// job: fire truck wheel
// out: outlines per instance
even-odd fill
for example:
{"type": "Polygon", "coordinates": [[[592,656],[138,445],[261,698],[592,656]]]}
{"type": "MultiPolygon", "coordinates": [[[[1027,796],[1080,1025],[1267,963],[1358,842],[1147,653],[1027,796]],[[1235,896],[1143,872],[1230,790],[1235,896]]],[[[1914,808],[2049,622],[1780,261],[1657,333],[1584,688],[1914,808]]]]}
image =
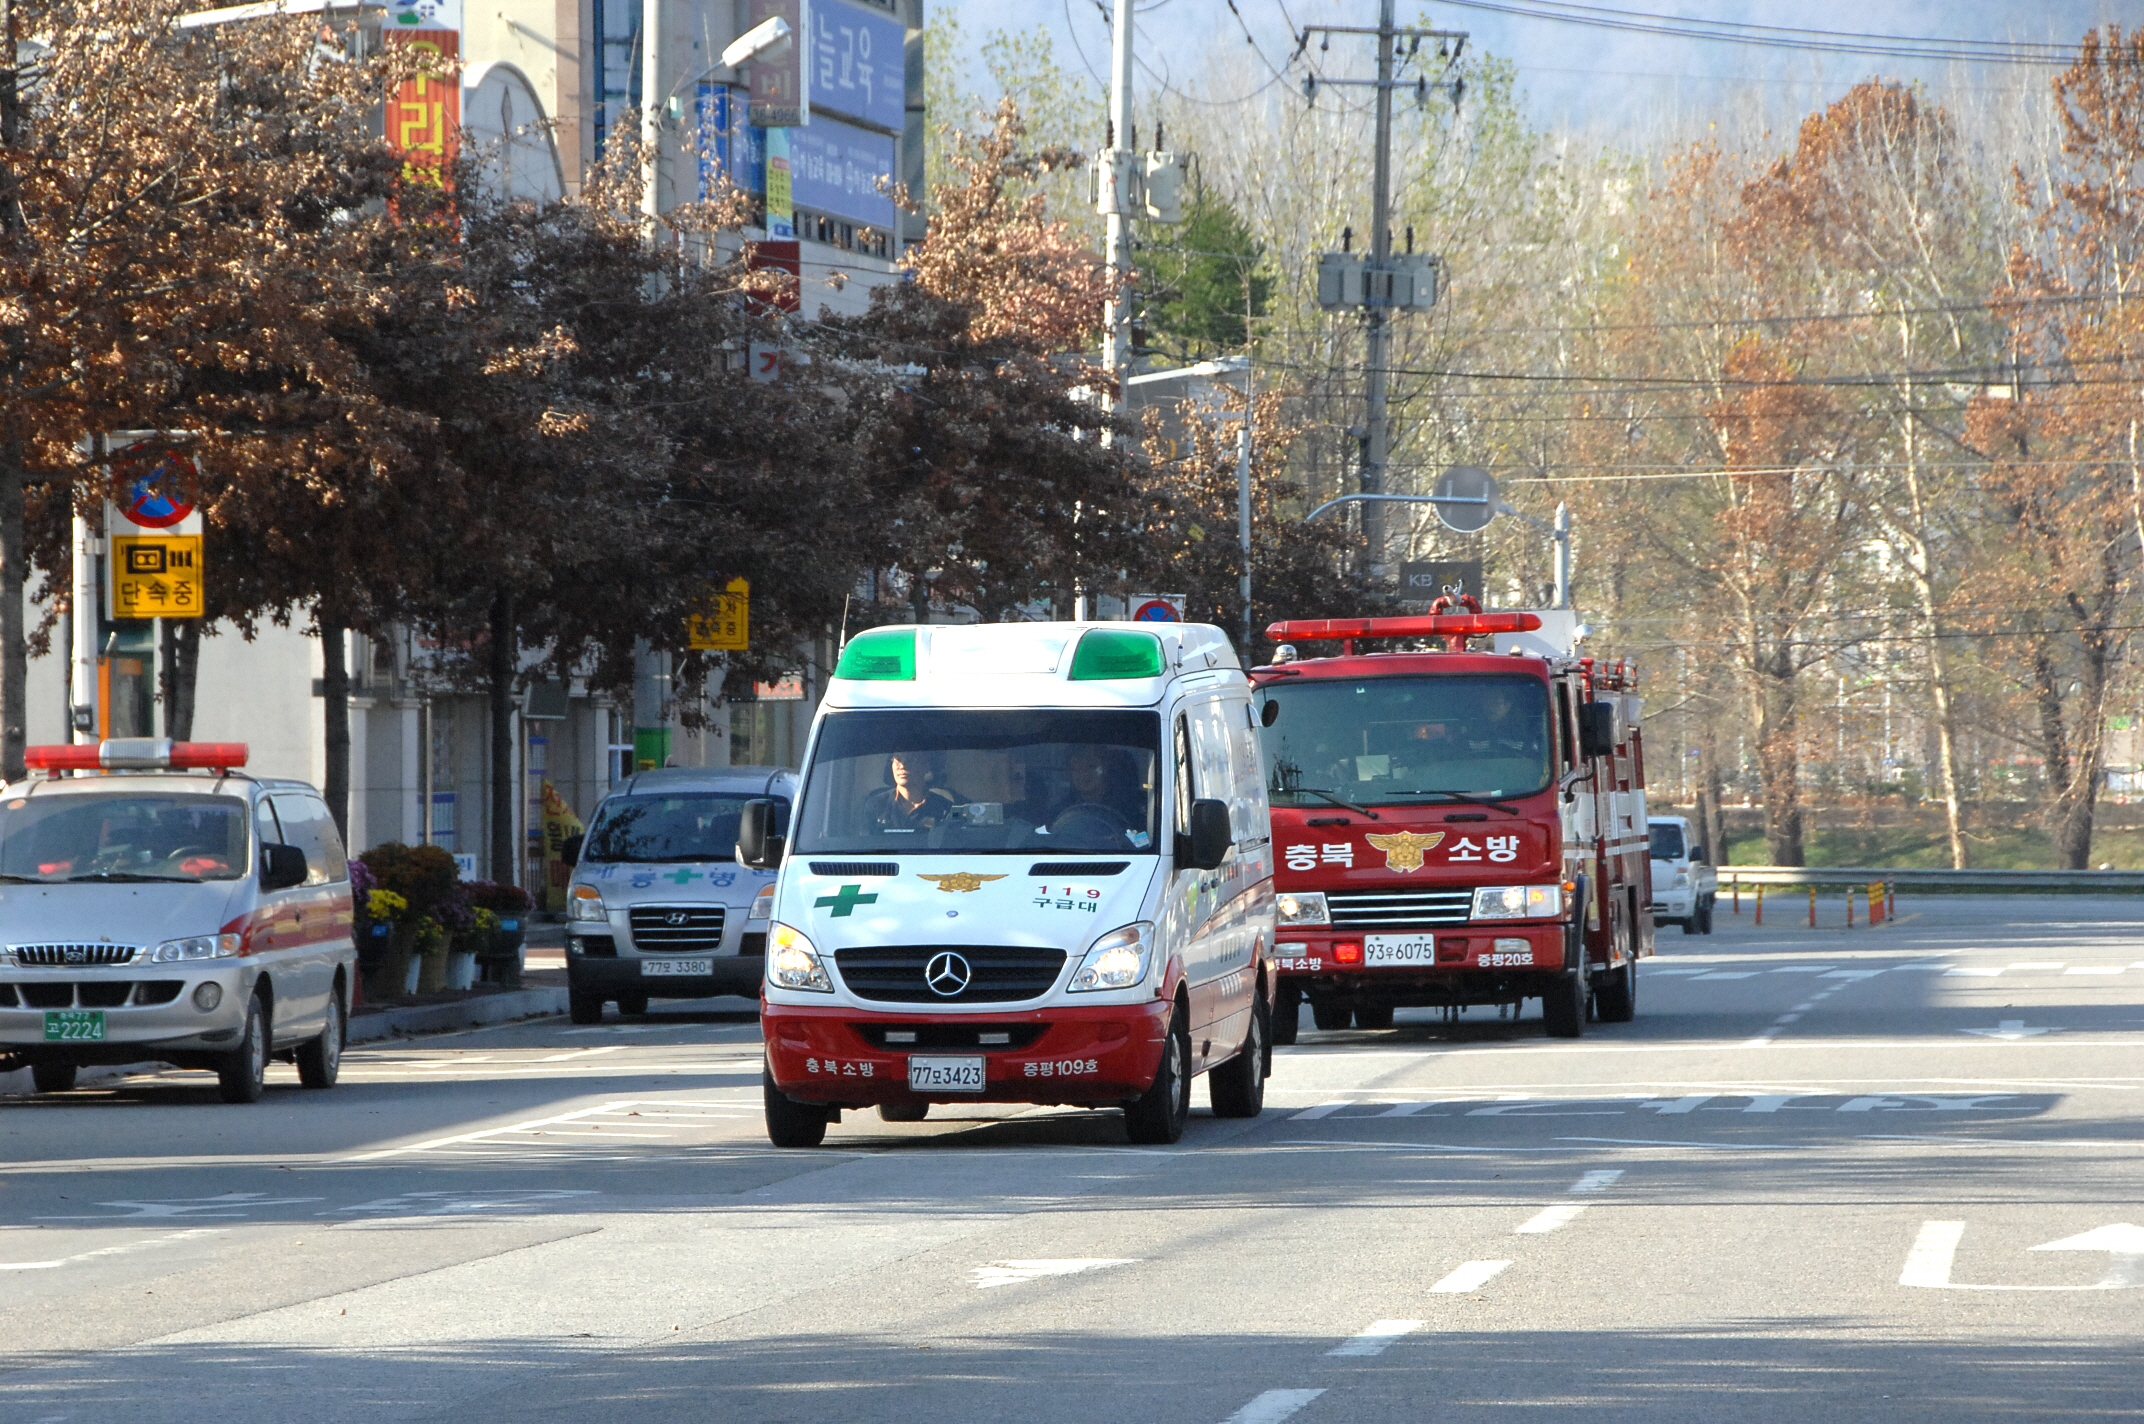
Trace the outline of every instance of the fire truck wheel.
{"type": "Polygon", "coordinates": [[[1277,1046],[1293,1046],[1297,1041],[1302,994],[1299,986],[1284,981],[1276,990],[1276,994],[1270,1043],[1277,1046]]]}
{"type": "Polygon", "coordinates": [[[1327,1031],[1347,1029],[1353,1020],[1353,1006],[1321,1001],[1312,999],[1313,1022],[1316,1028],[1327,1031]]]}
{"type": "Polygon", "coordinates": [[[824,1139],[829,1121],[829,1110],[822,1105],[797,1102],[780,1091],[771,1076],[771,1069],[763,1069],[763,1090],[767,1136],[773,1146],[785,1148],[810,1148],[820,1146],[824,1139]]]}
{"type": "Polygon", "coordinates": [[[1183,1008],[1180,1003],[1172,1018],[1161,1061],[1154,1081],[1147,1091],[1125,1107],[1127,1138],[1135,1145],[1172,1145],[1182,1137],[1190,1106],[1190,1042],[1183,1008]]]}
{"type": "Polygon", "coordinates": [[[1253,1009],[1244,1045],[1236,1056],[1208,1071],[1209,1094],[1215,1117],[1254,1118],[1262,1113],[1265,1088],[1266,1028],[1264,1012],[1262,1006],[1253,1009]]]}
{"type": "Polygon", "coordinates": [[[1352,1014],[1356,1028],[1367,1030],[1391,1029],[1394,1021],[1394,1006],[1387,1004],[1375,1005],[1358,1005],[1352,1014]]]}
{"type": "Polygon", "coordinates": [[[1595,980],[1594,998],[1599,1020],[1605,1023],[1623,1023],[1633,1021],[1636,1015],[1636,1000],[1637,984],[1634,957],[1618,968],[1609,971],[1595,980]]]}
{"type": "Polygon", "coordinates": [[[1698,932],[1710,936],[1713,932],[1713,897],[1707,896],[1703,900],[1695,917],[1698,923],[1698,932]]]}
{"type": "Polygon", "coordinates": [[[1586,978],[1582,970],[1563,975],[1551,982],[1543,997],[1543,1015],[1547,1033],[1551,1037],[1576,1038],[1583,1034],[1587,1015],[1588,999],[1586,978]]]}

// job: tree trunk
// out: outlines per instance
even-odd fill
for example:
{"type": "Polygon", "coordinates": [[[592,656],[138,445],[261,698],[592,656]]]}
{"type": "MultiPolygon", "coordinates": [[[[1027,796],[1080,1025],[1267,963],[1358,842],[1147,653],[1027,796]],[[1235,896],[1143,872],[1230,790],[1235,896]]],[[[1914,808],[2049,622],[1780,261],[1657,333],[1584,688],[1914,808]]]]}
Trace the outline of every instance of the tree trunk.
{"type": "Polygon", "coordinates": [[[1797,677],[1789,664],[1790,652],[1782,647],[1757,671],[1754,695],[1758,758],[1764,808],[1768,859],[1773,866],[1800,866],[1804,864],[1803,813],[1799,792],[1797,677]]]}
{"type": "Polygon", "coordinates": [[[1709,733],[1699,743],[1699,779],[1695,800],[1700,838],[1705,846],[1710,863],[1718,865],[1727,863],[1727,849],[1723,818],[1720,807],[1720,774],[1716,741],[1709,733]]]}
{"type": "Polygon", "coordinates": [[[1950,669],[1939,623],[1938,602],[1932,576],[1933,556],[1925,532],[1927,525],[1926,507],[1913,442],[1913,426],[1910,418],[1904,426],[1905,476],[1913,527],[1903,532],[1905,563],[1914,585],[1919,610],[1928,635],[1928,658],[1939,750],[1939,784],[1944,803],[1952,866],[1956,869],[1968,868],[1968,848],[1963,834],[1961,784],[1950,669]]]}
{"type": "Polygon", "coordinates": [[[323,613],[319,617],[324,667],[322,686],[325,715],[325,749],[326,757],[324,795],[340,836],[348,843],[351,735],[349,715],[348,628],[323,613]]]}
{"type": "Polygon", "coordinates": [[[489,617],[488,701],[490,723],[489,754],[489,878],[503,884],[520,884],[514,821],[517,789],[513,753],[513,695],[518,649],[517,628],[512,594],[503,590],[496,593],[489,617]]]}
{"type": "Polygon", "coordinates": [[[11,433],[0,446],[0,778],[11,782],[25,775],[27,658],[24,593],[27,570],[25,566],[23,449],[20,437],[11,433]]]}
{"type": "Polygon", "coordinates": [[[919,571],[911,575],[909,590],[913,619],[916,624],[923,625],[930,623],[930,592],[928,584],[922,573],[919,571]]]}

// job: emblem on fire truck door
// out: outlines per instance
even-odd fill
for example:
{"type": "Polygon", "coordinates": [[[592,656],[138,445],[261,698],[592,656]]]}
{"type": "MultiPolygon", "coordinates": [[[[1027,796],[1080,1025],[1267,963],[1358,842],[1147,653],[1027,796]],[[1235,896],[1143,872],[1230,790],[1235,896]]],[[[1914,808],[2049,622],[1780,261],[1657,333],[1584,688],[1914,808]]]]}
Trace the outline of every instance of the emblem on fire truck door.
{"type": "Polygon", "coordinates": [[[1434,848],[1445,839],[1445,832],[1423,834],[1408,832],[1394,832],[1387,834],[1368,834],[1365,838],[1368,843],[1385,854],[1388,870],[1398,873],[1411,873],[1422,868],[1426,851],[1434,848]]]}

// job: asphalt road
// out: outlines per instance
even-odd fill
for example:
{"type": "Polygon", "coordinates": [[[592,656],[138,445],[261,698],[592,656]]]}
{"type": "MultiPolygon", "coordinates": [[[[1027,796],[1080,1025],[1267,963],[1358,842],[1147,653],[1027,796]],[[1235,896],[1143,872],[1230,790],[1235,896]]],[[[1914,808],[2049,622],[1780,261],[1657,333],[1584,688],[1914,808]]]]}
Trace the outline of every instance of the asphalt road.
{"type": "Polygon", "coordinates": [[[1263,1119],[1195,1118],[1179,1148],[1127,1148],[1116,1113],[942,1109],[915,1126],[851,1112],[818,1152],[770,1150],[760,1130],[757,1027],[743,1000],[712,1001],[585,1029],[550,1021],[354,1049],[333,1093],[302,1093],[284,1066],[261,1105],[223,1106],[206,1076],[167,1073],[57,1097],[0,1102],[0,1424],[339,1421],[1180,1421],[1184,1424],[1505,1419],[2070,1419],[2144,1413],[2144,904],[2131,900],[1923,899],[1883,930],[1766,928],[1722,914],[1712,938],[1666,933],[1642,976],[1638,1022],[1551,1042],[1537,1020],[1405,1012],[1394,1032],[1314,1032],[1278,1055],[1263,1119]]]}

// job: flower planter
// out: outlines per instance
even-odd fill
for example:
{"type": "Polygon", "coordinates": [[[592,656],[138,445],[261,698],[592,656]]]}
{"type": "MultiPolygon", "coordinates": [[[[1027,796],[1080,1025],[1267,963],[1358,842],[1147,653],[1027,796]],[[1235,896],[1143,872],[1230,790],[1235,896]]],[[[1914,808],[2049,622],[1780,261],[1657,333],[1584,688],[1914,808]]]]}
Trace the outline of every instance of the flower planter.
{"type": "Polygon", "coordinates": [[[448,965],[450,956],[442,951],[422,955],[415,961],[419,968],[415,991],[421,995],[441,992],[448,987],[448,965]]]}
{"type": "Polygon", "coordinates": [[[420,992],[421,975],[425,960],[421,957],[411,956],[404,961],[404,974],[399,991],[402,996],[411,996],[420,992]]]}
{"type": "Polygon", "coordinates": [[[461,991],[470,989],[476,981],[478,969],[478,956],[473,952],[458,952],[447,955],[446,986],[450,990],[461,991]]]}
{"type": "Polygon", "coordinates": [[[376,968],[369,975],[368,997],[376,1000],[402,996],[415,992],[414,960],[413,953],[419,929],[415,923],[397,923],[375,926],[375,935],[387,930],[384,950],[380,950],[376,968]]]}

